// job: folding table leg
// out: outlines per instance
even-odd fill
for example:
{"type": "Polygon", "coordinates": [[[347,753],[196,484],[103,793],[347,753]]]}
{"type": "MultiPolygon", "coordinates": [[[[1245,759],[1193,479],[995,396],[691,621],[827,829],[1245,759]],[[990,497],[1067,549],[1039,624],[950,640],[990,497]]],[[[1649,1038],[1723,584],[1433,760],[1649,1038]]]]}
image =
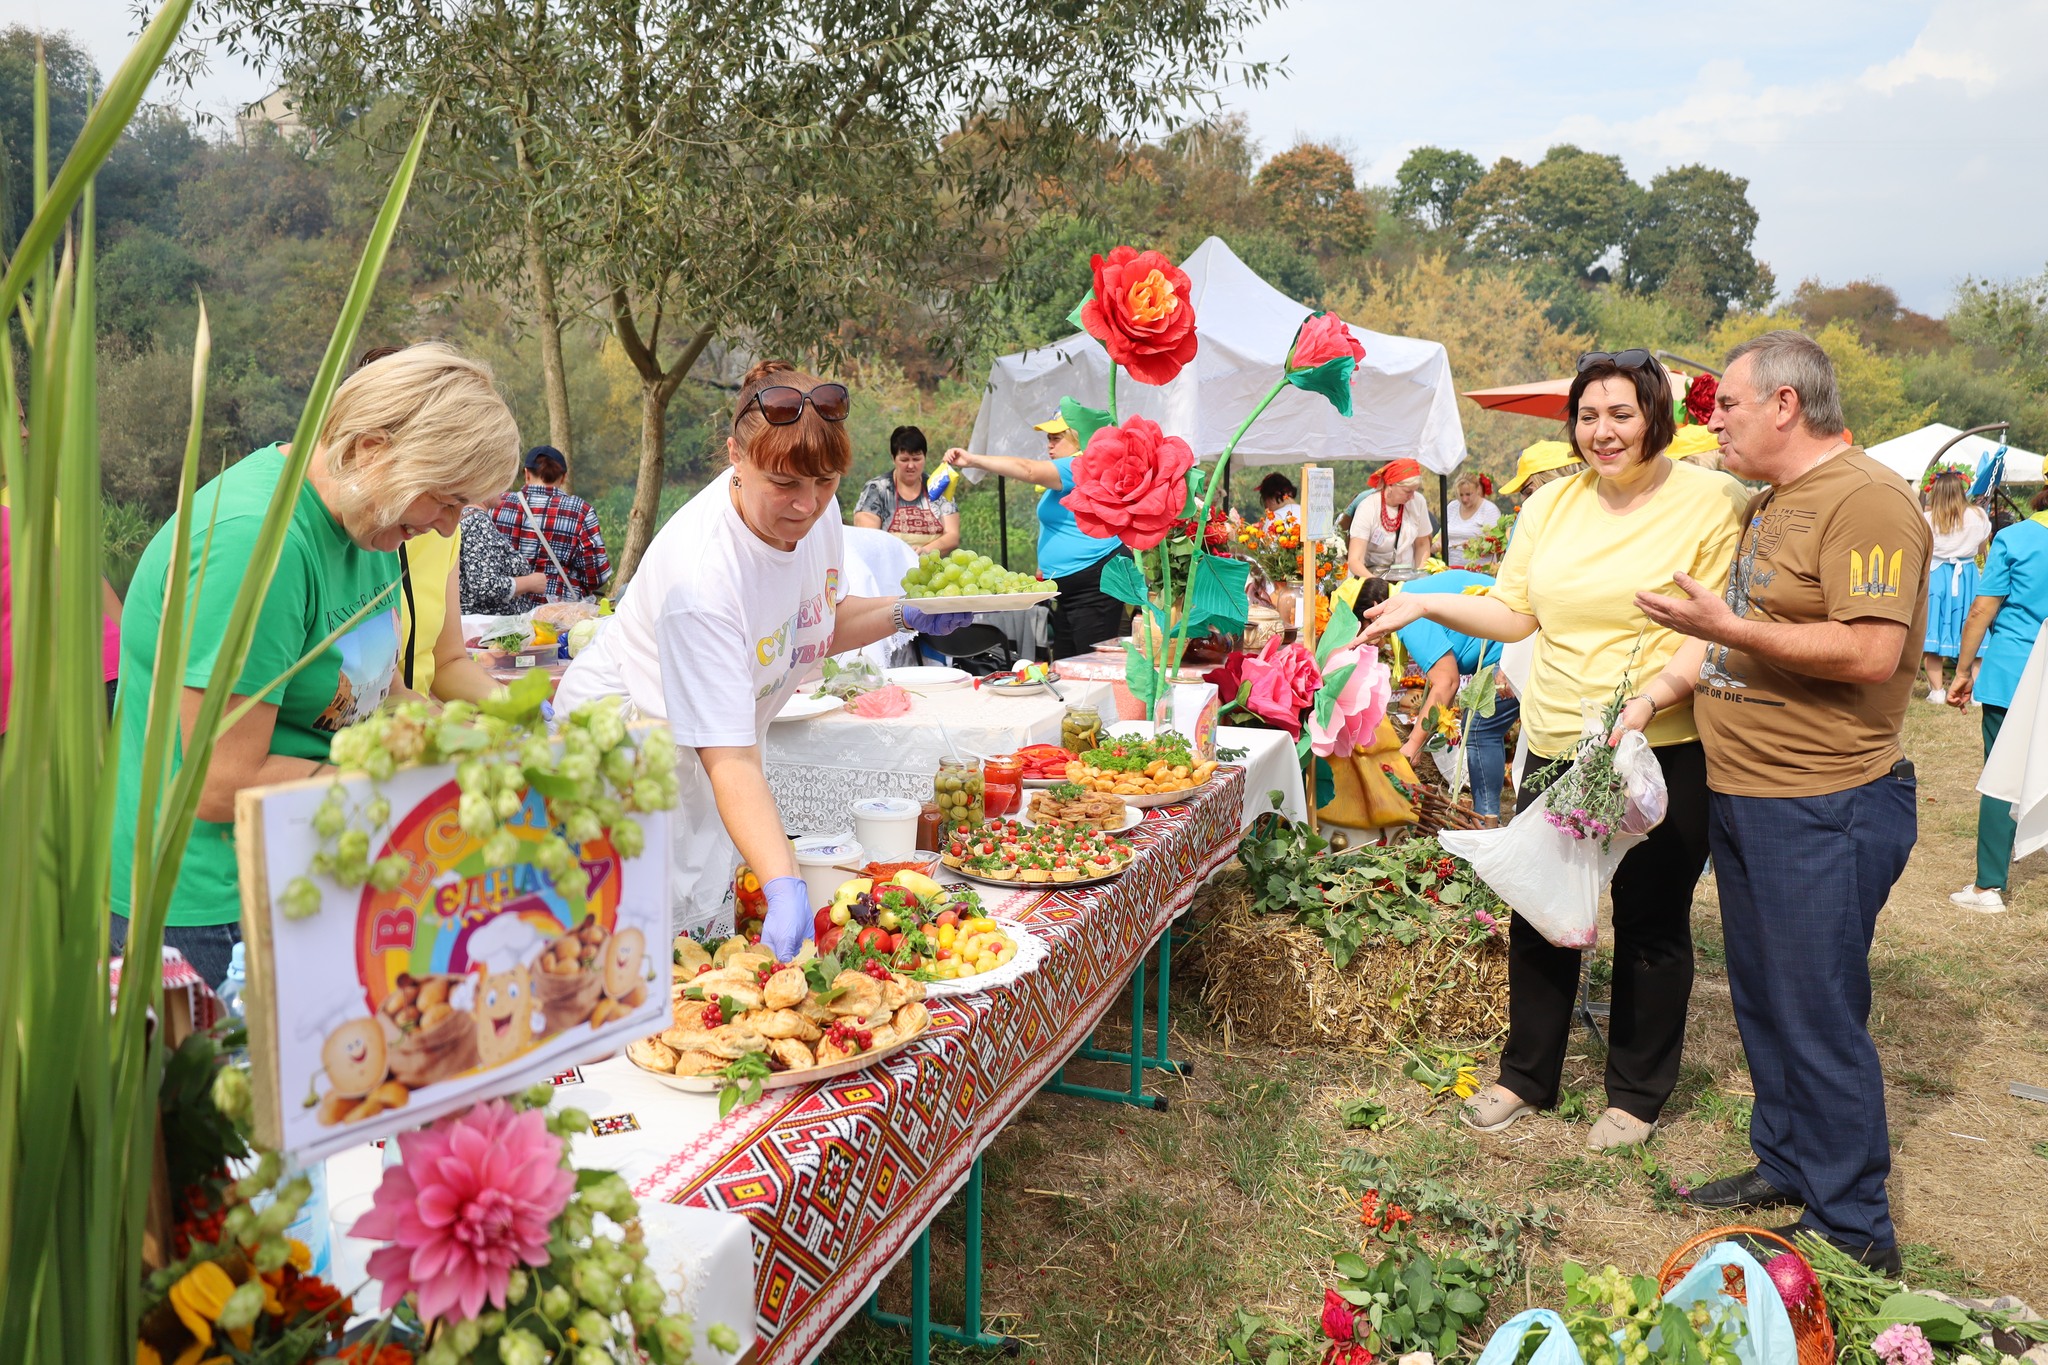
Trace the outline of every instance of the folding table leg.
{"type": "MultiPolygon", "coordinates": [[[[1154,1000],[1155,1034],[1149,1055],[1142,1055],[1139,1065],[1144,1069],[1185,1076],[1193,1074],[1193,1063],[1172,1060],[1168,1055],[1170,1043],[1170,983],[1174,934],[1170,928],[1159,940],[1157,952],[1158,960],[1153,992],[1154,1000]]],[[[1075,1055],[1086,1060],[1128,1064],[1131,1060],[1130,1053],[1096,1048],[1092,1037],[1075,1055]]],[[[1142,994],[1144,986],[1144,965],[1142,960],[1133,980],[1133,993],[1142,994]]],[[[1134,1026],[1132,1047],[1144,1053],[1142,1031],[1134,1026]]]]}
{"type": "Polygon", "coordinates": [[[1148,1094],[1143,1089],[1144,1069],[1154,1061],[1144,1053],[1144,1021],[1147,963],[1145,956],[1140,956],[1130,981],[1131,999],[1131,1048],[1129,1052],[1109,1052],[1092,1047],[1092,1042],[1081,1047],[1074,1056],[1088,1060],[1105,1061],[1129,1065],[1128,1089],[1120,1091],[1068,1082],[1064,1080],[1064,1065],[1054,1079],[1041,1088],[1046,1092],[1163,1111],[1169,1106],[1165,1097],[1148,1094]]]}
{"type": "Polygon", "coordinates": [[[984,1332],[981,1303],[983,1271],[982,1220],[983,1162],[978,1156],[971,1168],[966,1190],[963,1279],[964,1312],[960,1327],[930,1321],[930,1229],[920,1235],[912,1250],[912,1313],[908,1316],[881,1311],[877,1298],[872,1295],[864,1307],[865,1316],[881,1324],[909,1329],[913,1365],[928,1365],[930,1339],[936,1337],[964,1345],[1014,1356],[1021,1352],[1022,1342],[1017,1338],[984,1332]]]}

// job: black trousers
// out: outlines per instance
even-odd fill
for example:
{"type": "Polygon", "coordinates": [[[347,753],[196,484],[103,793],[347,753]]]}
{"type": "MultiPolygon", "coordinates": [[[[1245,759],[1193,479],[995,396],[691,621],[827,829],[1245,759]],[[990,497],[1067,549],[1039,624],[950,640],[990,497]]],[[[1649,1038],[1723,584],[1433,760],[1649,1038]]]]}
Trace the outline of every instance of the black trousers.
{"type": "MultiPolygon", "coordinates": [[[[1694,969],[1690,921],[1692,896],[1709,852],[1708,792],[1703,747],[1696,741],[1653,749],[1669,789],[1666,819],[1621,861],[1613,880],[1614,958],[1606,1084],[1608,1104],[1645,1121],[1655,1121],[1677,1082],[1694,969]]],[[[1518,916],[1511,920],[1509,955],[1509,1033],[1502,1057],[1500,1085],[1542,1110],[1556,1104],[1578,996],[1582,951],[1554,946],[1518,916]]],[[[1546,783],[1532,780],[1550,761],[1529,755],[1518,783],[1518,811],[1532,804],[1546,783]]]]}
{"type": "Polygon", "coordinates": [[[1105,567],[1120,555],[1128,556],[1128,550],[1120,550],[1087,568],[1056,580],[1059,590],[1050,614],[1053,659],[1064,659],[1088,653],[1098,643],[1123,635],[1127,605],[1101,591],[1100,580],[1105,567]]]}

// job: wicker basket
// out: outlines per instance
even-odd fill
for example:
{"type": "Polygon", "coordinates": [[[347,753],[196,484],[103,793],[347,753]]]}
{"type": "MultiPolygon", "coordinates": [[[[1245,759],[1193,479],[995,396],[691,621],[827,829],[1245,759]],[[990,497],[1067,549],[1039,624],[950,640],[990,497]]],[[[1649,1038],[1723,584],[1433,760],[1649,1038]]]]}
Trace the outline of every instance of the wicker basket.
{"type": "MultiPolygon", "coordinates": [[[[1823,1290],[1816,1277],[1811,1297],[1801,1306],[1785,1305],[1794,1330],[1800,1365],[1830,1365],[1835,1359],[1835,1337],[1823,1290]]],[[[1667,1293],[1693,1267],[1701,1251],[1717,1242],[1742,1235],[1774,1243],[1804,1260],[1794,1245],[1775,1231],[1747,1225],[1735,1225],[1710,1230],[1688,1239],[1670,1254],[1659,1273],[1660,1288],[1667,1293]]],[[[1724,1292],[1735,1301],[1746,1303],[1744,1283],[1732,1267],[1724,1267],[1724,1292]]]]}

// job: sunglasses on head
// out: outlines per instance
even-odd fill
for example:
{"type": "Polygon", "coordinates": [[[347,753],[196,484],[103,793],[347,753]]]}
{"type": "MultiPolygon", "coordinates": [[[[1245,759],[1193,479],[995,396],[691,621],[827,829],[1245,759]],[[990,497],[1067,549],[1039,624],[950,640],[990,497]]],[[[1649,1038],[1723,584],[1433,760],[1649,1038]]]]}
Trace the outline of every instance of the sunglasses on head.
{"type": "Polygon", "coordinates": [[[807,392],[788,385],[775,385],[760,389],[749,401],[748,406],[758,407],[767,422],[778,426],[792,425],[798,421],[807,402],[822,419],[834,422],[845,421],[850,409],[850,393],[842,383],[824,383],[807,392]]]}
{"type": "Polygon", "coordinates": [[[1615,352],[1593,351],[1582,354],[1577,361],[1577,373],[1583,373],[1598,366],[1612,366],[1619,369],[1636,370],[1648,368],[1654,359],[1650,350],[1639,348],[1633,348],[1615,352]]]}

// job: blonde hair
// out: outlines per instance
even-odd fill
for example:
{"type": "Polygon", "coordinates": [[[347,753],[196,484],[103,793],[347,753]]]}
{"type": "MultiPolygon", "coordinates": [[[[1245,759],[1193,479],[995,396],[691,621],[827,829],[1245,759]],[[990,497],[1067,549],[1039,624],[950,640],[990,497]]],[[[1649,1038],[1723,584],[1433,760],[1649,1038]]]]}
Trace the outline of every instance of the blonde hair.
{"type": "Polygon", "coordinates": [[[352,512],[378,527],[388,526],[412,501],[432,491],[458,496],[466,503],[489,502],[518,481],[521,443],[515,419],[496,388],[490,368],[440,343],[425,343],[404,348],[362,366],[338,387],[317,441],[344,505],[331,509],[346,525],[352,512]],[[358,444],[372,435],[383,436],[388,446],[369,463],[363,463],[358,444]]]}
{"type": "Polygon", "coordinates": [[[1934,530],[1940,534],[1951,534],[1961,526],[1969,505],[1965,479],[1958,475],[1943,473],[1932,480],[1928,505],[1928,515],[1934,530]]]}

